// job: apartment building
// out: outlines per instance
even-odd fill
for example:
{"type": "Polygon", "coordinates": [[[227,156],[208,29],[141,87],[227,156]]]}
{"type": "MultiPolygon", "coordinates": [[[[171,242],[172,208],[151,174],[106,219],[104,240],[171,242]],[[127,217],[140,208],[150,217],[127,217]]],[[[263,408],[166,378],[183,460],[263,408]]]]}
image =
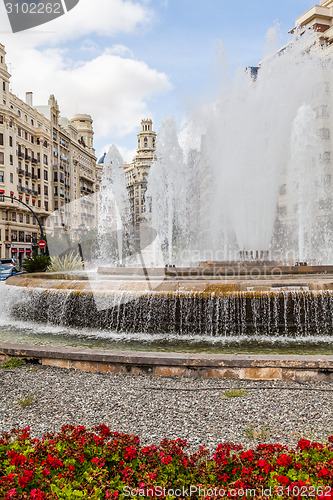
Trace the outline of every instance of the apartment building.
{"type": "Polygon", "coordinates": [[[52,177],[50,167],[51,152],[50,131],[50,122],[34,108],[11,93],[9,89],[11,76],[8,71],[5,60],[5,48],[0,43],[0,78],[1,82],[0,109],[0,258],[6,258],[15,257],[20,261],[31,255],[33,242],[37,241],[40,236],[37,220],[27,208],[20,202],[8,199],[1,195],[10,196],[21,201],[34,210],[42,224],[46,226],[46,220],[52,208],[50,202],[52,177]]]}
{"type": "MultiPolygon", "coordinates": [[[[304,196],[303,206],[298,205],[292,184],[296,180],[292,178],[292,163],[288,166],[285,182],[279,186],[278,213],[278,223],[289,230],[289,240],[299,233],[295,229],[295,223],[300,221],[301,217],[311,218],[313,226],[317,227],[316,240],[311,244],[315,245],[315,253],[320,261],[321,249],[328,244],[323,240],[333,238],[333,218],[332,214],[333,206],[333,144],[332,81],[326,66],[333,55],[333,0],[321,0],[319,5],[315,5],[296,19],[292,34],[297,29],[299,34],[303,34],[306,30],[311,29],[315,35],[307,49],[309,53],[319,55],[323,62],[323,71],[318,70],[317,80],[313,85],[311,93],[310,105],[315,115],[315,128],[318,139],[317,151],[312,166],[304,164],[304,173],[301,179],[296,181],[300,189],[308,189],[308,196],[304,196]]],[[[311,245],[309,238],[311,232],[309,228],[308,234],[304,229],[304,238],[307,246],[311,245]]],[[[308,220],[305,224],[310,228],[308,220]]]]}
{"type": "Polygon", "coordinates": [[[93,121],[90,115],[84,114],[75,115],[71,120],[61,117],[58,102],[52,94],[46,106],[37,106],[38,110],[44,113],[49,119],[51,124],[52,146],[53,192],[53,202],[52,233],[66,229],[70,234],[72,239],[79,239],[83,230],[87,231],[96,225],[97,208],[91,195],[95,193],[95,184],[98,178],[97,173],[95,151],[93,145],[93,121]]]}
{"type": "Polygon", "coordinates": [[[61,117],[59,107],[55,97],[51,96],[47,106],[34,106],[32,92],[27,93],[25,102],[10,92],[10,75],[5,60],[6,54],[4,45],[0,45],[0,258],[16,257],[20,262],[32,254],[32,250],[41,236],[38,222],[30,210],[34,210],[45,231],[53,233],[57,227],[69,229],[73,238],[78,237],[81,228],[86,230],[95,225],[96,208],[94,204],[87,196],[95,191],[95,183],[97,179],[96,159],[93,144],[93,133],[92,118],[88,115],[76,115],[70,120],[61,117]],[[49,218],[54,211],[58,216],[49,218]]]}

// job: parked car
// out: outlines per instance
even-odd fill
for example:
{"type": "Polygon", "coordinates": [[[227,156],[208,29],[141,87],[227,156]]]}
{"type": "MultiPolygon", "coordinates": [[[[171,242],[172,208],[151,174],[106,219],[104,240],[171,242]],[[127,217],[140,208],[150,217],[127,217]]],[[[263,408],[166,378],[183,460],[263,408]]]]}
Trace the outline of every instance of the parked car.
{"type": "Polygon", "coordinates": [[[15,267],[16,265],[16,263],[14,259],[10,258],[3,258],[5,259],[0,259],[0,267],[5,266],[10,266],[15,267]]]}
{"type": "Polygon", "coordinates": [[[19,271],[14,267],[10,265],[6,265],[6,266],[1,265],[0,268],[0,282],[3,281],[7,280],[10,277],[19,274],[21,274],[21,272],[19,271]]]}

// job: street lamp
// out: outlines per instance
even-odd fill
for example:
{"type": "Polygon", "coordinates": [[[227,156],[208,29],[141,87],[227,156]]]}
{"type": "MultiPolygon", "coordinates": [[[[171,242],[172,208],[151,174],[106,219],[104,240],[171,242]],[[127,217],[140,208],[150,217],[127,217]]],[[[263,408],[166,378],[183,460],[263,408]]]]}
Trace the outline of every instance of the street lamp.
{"type": "MultiPolygon", "coordinates": [[[[8,196],[1,193],[0,196],[0,201],[4,201],[5,198],[10,199],[11,199],[12,203],[14,202],[12,201],[16,201],[20,203],[26,207],[33,215],[37,221],[38,224],[40,229],[41,235],[41,239],[45,241],[45,237],[42,225],[40,220],[37,215],[31,207],[21,200],[16,198],[12,195],[8,196]]],[[[44,252],[44,249],[41,249],[41,254],[46,253],[48,252],[47,245],[44,252]]]]}

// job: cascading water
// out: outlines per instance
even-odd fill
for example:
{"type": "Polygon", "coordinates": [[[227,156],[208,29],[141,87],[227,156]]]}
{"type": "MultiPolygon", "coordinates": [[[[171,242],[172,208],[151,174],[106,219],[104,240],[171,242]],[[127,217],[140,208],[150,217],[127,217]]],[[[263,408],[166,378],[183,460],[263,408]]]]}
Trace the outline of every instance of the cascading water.
{"type": "MultiPolygon", "coordinates": [[[[301,260],[325,264],[330,263],[333,240],[333,216],[328,224],[330,190],[327,185],[330,181],[329,123],[330,87],[332,82],[331,61],[323,61],[321,51],[313,48],[315,35],[310,32],[301,36],[295,35],[294,40],[281,51],[264,59],[255,78],[250,71],[238,70],[233,82],[224,81],[218,98],[209,107],[206,102],[201,115],[197,111],[193,120],[204,124],[193,123],[189,127],[202,133],[202,148],[191,156],[185,168],[182,168],[181,152],[177,149],[177,159],[173,158],[172,153],[178,146],[177,138],[168,131],[170,120],[163,125],[159,133],[160,145],[158,162],[152,167],[147,186],[152,199],[152,220],[168,244],[170,261],[170,239],[179,257],[184,249],[192,251],[192,262],[196,261],[197,249],[202,260],[239,260],[240,254],[252,256],[263,255],[286,262],[301,260]],[[175,219],[180,214],[186,214],[181,231],[175,230],[175,219]],[[316,189],[316,184],[324,183],[325,178],[327,183],[323,191],[316,189]],[[194,205],[195,209],[186,212],[186,207],[194,205]],[[314,247],[312,241],[321,242],[314,247]]],[[[188,263],[178,258],[177,264],[188,263]]]]}
{"type": "Polygon", "coordinates": [[[122,265],[124,258],[123,242],[125,229],[129,223],[129,201],[126,186],[123,166],[124,162],[116,146],[112,145],[104,161],[104,165],[101,182],[98,209],[98,227],[99,261],[104,264],[122,265]]]}
{"type": "Polygon", "coordinates": [[[187,209],[185,201],[187,199],[186,194],[186,174],[184,166],[183,152],[178,141],[176,124],[174,118],[166,117],[163,121],[159,131],[156,147],[156,154],[157,160],[152,164],[149,175],[147,195],[147,206],[151,206],[151,218],[150,222],[154,230],[157,232],[164,256],[165,264],[174,264],[177,250],[177,246],[181,246],[185,237],[187,226],[187,209]]]}
{"type": "Polygon", "coordinates": [[[316,125],[316,115],[313,109],[308,105],[301,105],[293,122],[291,140],[291,156],[290,165],[288,170],[289,176],[289,180],[288,184],[290,191],[290,198],[293,204],[292,208],[295,215],[295,231],[298,243],[298,253],[299,261],[304,262],[313,255],[312,248],[312,239],[315,232],[315,226],[316,222],[315,218],[316,202],[319,199],[317,187],[320,179],[320,168],[319,159],[320,143],[316,125]]]}

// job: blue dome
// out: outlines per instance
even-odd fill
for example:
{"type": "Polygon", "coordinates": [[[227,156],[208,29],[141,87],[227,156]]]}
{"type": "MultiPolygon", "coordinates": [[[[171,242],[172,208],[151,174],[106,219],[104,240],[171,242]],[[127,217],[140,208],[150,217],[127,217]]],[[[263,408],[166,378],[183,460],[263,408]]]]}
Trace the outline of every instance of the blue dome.
{"type": "Polygon", "coordinates": [[[104,164],[105,156],[106,158],[106,153],[104,153],[104,155],[98,160],[97,164],[104,164]]]}

